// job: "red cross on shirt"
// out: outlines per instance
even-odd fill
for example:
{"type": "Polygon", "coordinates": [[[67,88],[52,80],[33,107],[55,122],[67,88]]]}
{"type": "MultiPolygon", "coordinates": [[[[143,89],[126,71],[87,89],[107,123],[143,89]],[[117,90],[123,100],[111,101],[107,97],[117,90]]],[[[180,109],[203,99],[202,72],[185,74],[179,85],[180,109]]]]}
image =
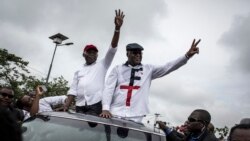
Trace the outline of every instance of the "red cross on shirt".
{"type": "Polygon", "coordinates": [[[121,84],[120,89],[128,89],[128,91],[126,101],[126,106],[130,106],[130,102],[132,95],[133,88],[134,89],[138,89],[141,87],[139,86],[128,86],[122,85],[121,84]]]}

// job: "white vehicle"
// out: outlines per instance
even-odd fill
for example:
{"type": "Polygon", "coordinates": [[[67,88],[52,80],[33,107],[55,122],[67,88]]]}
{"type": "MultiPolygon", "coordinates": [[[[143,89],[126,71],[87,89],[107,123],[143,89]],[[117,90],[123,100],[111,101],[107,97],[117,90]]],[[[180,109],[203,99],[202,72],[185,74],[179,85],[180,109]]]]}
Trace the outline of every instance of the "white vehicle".
{"type": "Polygon", "coordinates": [[[23,123],[22,127],[23,137],[23,141],[166,141],[166,137],[164,133],[160,130],[154,131],[155,130],[144,126],[143,124],[139,124],[134,122],[120,119],[116,118],[107,119],[95,116],[76,113],[64,112],[44,112],[37,115],[28,119],[23,123]]]}

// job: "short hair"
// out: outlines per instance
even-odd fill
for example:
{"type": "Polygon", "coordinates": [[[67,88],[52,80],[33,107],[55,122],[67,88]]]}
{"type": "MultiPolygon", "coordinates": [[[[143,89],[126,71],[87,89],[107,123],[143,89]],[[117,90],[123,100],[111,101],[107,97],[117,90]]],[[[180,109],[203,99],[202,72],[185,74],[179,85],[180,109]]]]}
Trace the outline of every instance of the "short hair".
{"type": "Polygon", "coordinates": [[[207,110],[201,109],[197,109],[192,112],[197,112],[201,113],[200,118],[200,120],[205,121],[206,125],[208,125],[209,124],[211,120],[211,116],[209,112],[207,110]]]}
{"type": "Polygon", "coordinates": [[[228,140],[231,141],[232,140],[232,136],[233,132],[237,129],[241,129],[250,130],[250,124],[240,124],[233,126],[230,130],[229,137],[228,135],[228,140]]]}
{"type": "Polygon", "coordinates": [[[12,91],[12,92],[14,96],[14,90],[10,87],[1,87],[0,90],[1,92],[3,89],[7,89],[12,91]]]}

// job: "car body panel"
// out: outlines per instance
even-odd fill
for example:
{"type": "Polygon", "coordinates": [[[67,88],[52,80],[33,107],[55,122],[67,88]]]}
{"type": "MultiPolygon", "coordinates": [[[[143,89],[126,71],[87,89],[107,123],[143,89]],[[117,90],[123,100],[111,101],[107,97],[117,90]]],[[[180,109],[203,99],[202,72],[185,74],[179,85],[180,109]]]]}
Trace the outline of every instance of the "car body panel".
{"type": "Polygon", "coordinates": [[[164,133],[159,130],[155,131],[155,130],[147,127],[142,124],[136,123],[131,121],[125,120],[119,118],[115,118],[107,119],[95,116],[89,115],[70,112],[45,112],[37,114],[37,115],[26,120],[23,125],[23,131],[24,129],[23,135],[24,141],[36,140],[37,141],[43,140],[44,141],[59,140],[66,141],[70,140],[71,141],[83,140],[89,141],[93,140],[102,141],[120,141],[118,140],[127,141],[144,141],[142,140],[151,141],[166,141],[164,133]]]}

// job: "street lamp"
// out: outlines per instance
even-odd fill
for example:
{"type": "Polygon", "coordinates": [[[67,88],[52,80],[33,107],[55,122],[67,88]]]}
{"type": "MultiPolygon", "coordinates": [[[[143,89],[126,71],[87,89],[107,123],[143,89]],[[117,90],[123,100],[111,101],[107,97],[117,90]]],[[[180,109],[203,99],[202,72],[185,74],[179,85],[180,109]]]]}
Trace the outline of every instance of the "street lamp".
{"type": "Polygon", "coordinates": [[[48,38],[52,39],[55,44],[55,47],[51,63],[49,69],[46,80],[46,84],[48,84],[48,82],[51,71],[54,58],[57,47],[58,46],[66,46],[73,45],[73,43],[71,42],[63,44],[62,45],[62,41],[66,40],[69,38],[65,36],[60,33],[58,33],[48,38]]]}

